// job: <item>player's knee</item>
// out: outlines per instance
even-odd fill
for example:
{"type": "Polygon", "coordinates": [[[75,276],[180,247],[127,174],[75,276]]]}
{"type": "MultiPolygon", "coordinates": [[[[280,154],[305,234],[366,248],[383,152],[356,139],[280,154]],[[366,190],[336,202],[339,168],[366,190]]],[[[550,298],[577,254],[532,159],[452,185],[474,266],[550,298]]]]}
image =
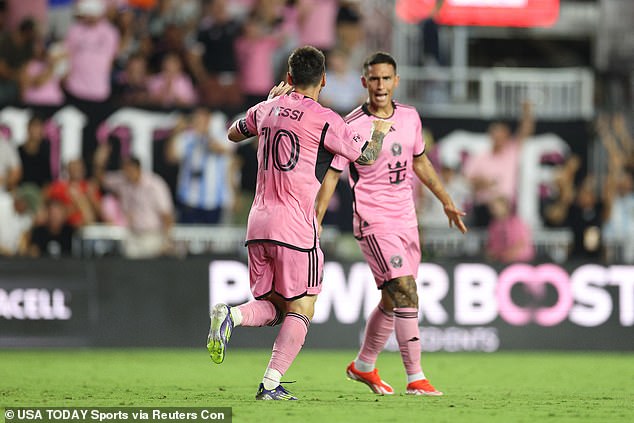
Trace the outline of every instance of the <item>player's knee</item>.
{"type": "Polygon", "coordinates": [[[278,305],[274,304],[276,311],[276,315],[274,319],[268,323],[267,322],[267,326],[272,326],[272,327],[280,324],[283,322],[285,314],[284,313],[279,307],[278,305]]]}
{"type": "Polygon", "coordinates": [[[316,296],[305,296],[299,299],[291,301],[287,303],[286,312],[291,312],[303,315],[307,317],[312,320],[314,313],[314,307],[316,296]]]}
{"type": "Polygon", "coordinates": [[[401,278],[397,278],[388,282],[387,288],[395,308],[418,308],[418,299],[416,282],[413,277],[405,277],[401,278]]]}

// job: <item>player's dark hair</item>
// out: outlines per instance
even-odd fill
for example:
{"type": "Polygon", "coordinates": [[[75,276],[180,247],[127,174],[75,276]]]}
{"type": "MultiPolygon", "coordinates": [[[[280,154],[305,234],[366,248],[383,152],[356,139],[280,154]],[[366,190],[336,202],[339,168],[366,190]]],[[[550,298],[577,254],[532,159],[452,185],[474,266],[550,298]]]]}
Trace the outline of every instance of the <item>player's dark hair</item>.
{"type": "Polygon", "coordinates": [[[383,63],[388,64],[393,66],[395,73],[397,69],[396,61],[388,52],[379,51],[374,53],[367,57],[363,64],[363,70],[364,74],[366,74],[370,66],[383,63]]]}
{"type": "Polygon", "coordinates": [[[323,53],[315,47],[309,46],[304,46],[296,49],[292,52],[288,60],[288,68],[294,85],[301,88],[315,86],[321,83],[322,77],[325,72],[325,58],[323,53]]]}

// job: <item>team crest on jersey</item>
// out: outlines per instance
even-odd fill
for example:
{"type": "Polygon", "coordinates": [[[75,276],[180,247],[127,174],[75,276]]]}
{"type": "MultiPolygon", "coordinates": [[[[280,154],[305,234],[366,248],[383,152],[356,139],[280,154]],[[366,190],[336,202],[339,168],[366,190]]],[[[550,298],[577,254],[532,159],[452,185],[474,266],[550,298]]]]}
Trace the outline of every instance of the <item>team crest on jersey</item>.
{"type": "Polygon", "coordinates": [[[393,143],[391,147],[391,151],[393,155],[393,156],[397,156],[401,155],[402,151],[402,147],[401,144],[397,143],[393,143]]]}
{"type": "Polygon", "coordinates": [[[403,261],[402,257],[398,255],[395,255],[390,258],[390,262],[392,266],[392,267],[397,269],[402,267],[403,263],[403,261]]]}

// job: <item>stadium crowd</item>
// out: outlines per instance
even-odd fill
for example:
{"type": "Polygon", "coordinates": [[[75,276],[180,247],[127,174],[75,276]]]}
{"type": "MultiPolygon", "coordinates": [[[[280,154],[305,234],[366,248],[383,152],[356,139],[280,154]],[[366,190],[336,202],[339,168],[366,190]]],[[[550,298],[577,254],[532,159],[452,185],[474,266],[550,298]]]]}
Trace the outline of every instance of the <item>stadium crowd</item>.
{"type": "MultiPolygon", "coordinates": [[[[19,106],[35,110],[28,122],[25,141],[19,143],[6,133],[0,140],[0,256],[70,255],[73,232],[84,225],[100,222],[127,227],[131,235],[123,250],[128,257],[157,256],[170,250],[169,232],[174,222],[207,224],[224,223],[244,224],[255,191],[256,141],[235,145],[226,140],[228,118],[265,99],[269,90],[286,72],[284,60],[293,48],[307,43],[327,52],[327,83],[319,101],[344,115],[365,99],[359,79],[360,66],[367,52],[362,33],[374,23],[356,0],[35,0],[0,0],[0,107],[19,106]],[[98,143],[98,125],[121,106],[181,111],[177,123],[165,138],[160,159],[173,173],[145,170],[137,158],[114,153],[108,143],[98,143]],[[82,156],[61,165],[53,159],[51,138],[55,136],[49,124],[50,111],[66,104],[75,106],[89,117],[83,133],[82,156]]],[[[580,157],[567,157],[553,163],[555,178],[540,194],[541,217],[546,227],[569,227],[574,235],[573,255],[581,257],[601,258],[603,240],[623,242],[627,259],[634,262],[634,144],[628,122],[621,114],[598,117],[595,132],[609,155],[602,175],[587,174],[580,157]]],[[[467,224],[488,231],[487,257],[501,262],[533,259],[531,229],[514,212],[518,185],[513,177],[501,178],[494,172],[515,175],[519,166],[518,145],[534,131],[530,107],[526,104],[524,116],[514,135],[507,124],[494,123],[490,127],[491,153],[467,159],[456,167],[439,161],[431,135],[427,132],[428,154],[458,206],[469,212],[467,224]]],[[[421,189],[418,208],[423,225],[446,224],[442,210],[436,210],[421,189]]],[[[345,191],[339,189],[333,205],[347,201],[345,191]]],[[[344,230],[350,228],[338,217],[334,217],[344,230]]]]}

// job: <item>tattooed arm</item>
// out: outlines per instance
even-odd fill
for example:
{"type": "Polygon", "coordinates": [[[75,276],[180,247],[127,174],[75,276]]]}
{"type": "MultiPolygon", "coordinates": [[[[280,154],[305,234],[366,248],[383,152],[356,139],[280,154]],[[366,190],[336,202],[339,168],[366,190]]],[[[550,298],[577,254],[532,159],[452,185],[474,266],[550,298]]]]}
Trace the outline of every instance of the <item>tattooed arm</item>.
{"type": "Polygon", "coordinates": [[[445,213],[448,218],[450,227],[454,226],[463,233],[467,232],[467,228],[461,218],[465,213],[457,209],[448,193],[446,191],[440,179],[426,155],[423,154],[414,158],[413,170],[418,177],[437,198],[443,205],[445,213]]]}
{"type": "Polygon", "coordinates": [[[370,165],[376,160],[381,151],[384,138],[392,126],[392,122],[378,119],[380,120],[374,120],[370,140],[363,151],[361,155],[355,162],[361,165],[370,165]]]}

